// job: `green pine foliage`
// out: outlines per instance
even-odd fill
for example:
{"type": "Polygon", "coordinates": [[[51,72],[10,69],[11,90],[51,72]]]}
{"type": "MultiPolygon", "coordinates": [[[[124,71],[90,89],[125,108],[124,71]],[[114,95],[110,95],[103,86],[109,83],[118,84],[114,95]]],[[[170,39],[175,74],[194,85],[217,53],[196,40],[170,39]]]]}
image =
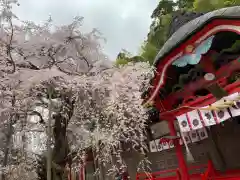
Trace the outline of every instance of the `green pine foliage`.
{"type": "MultiPolygon", "coordinates": [[[[164,44],[168,38],[169,25],[171,24],[172,17],[173,13],[179,10],[186,11],[207,12],[222,8],[227,7],[240,5],[240,0],[179,0],[175,1],[171,0],[160,0],[158,5],[153,11],[151,16],[152,20],[152,24],[151,24],[149,33],[148,33],[146,41],[142,43],[139,53],[139,57],[141,57],[140,61],[147,61],[151,64],[153,64],[155,58],[158,52],[164,44]]],[[[128,57],[125,56],[121,58],[117,58],[116,65],[124,65],[133,60],[128,53],[128,57]]]]}

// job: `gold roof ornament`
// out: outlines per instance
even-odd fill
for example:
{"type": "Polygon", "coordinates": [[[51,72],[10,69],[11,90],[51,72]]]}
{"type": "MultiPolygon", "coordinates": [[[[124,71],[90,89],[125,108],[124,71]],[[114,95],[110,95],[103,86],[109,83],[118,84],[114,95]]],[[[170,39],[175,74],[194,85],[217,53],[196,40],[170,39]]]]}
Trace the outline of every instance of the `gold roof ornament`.
{"type": "Polygon", "coordinates": [[[188,45],[185,49],[186,53],[192,53],[194,49],[194,46],[192,45],[188,45]]]}

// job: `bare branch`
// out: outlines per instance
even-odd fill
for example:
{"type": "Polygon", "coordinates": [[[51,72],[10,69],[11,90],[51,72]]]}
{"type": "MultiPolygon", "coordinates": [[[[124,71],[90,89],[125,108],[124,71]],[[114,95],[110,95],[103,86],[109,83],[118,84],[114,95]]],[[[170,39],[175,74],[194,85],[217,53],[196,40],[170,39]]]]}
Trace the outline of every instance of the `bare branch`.
{"type": "Polygon", "coordinates": [[[9,59],[11,63],[11,64],[13,67],[12,72],[10,73],[14,73],[16,70],[16,65],[12,57],[11,50],[12,52],[12,43],[14,30],[13,29],[12,19],[9,19],[11,29],[10,40],[8,45],[7,46],[7,55],[8,55],[10,59],[9,59]]]}

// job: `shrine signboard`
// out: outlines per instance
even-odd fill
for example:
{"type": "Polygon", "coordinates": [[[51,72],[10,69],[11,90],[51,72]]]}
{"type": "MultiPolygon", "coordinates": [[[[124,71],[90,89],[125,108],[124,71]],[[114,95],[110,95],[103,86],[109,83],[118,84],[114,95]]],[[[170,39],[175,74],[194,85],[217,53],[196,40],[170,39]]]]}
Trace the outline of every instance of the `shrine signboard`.
{"type": "MultiPolygon", "coordinates": [[[[187,144],[191,143],[195,143],[203,140],[208,138],[208,136],[206,128],[204,128],[204,127],[200,129],[182,133],[182,137],[181,137],[179,132],[178,134],[179,140],[179,144],[182,145],[183,145],[183,141],[182,138],[184,138],[186,143],[187,144]]],[[[149,146],[150,144],[150,152],[159,152],[170,149],[174,148],[173,140],[164,140],[161,138],[158,139],[150,141],[149,146]]]]}

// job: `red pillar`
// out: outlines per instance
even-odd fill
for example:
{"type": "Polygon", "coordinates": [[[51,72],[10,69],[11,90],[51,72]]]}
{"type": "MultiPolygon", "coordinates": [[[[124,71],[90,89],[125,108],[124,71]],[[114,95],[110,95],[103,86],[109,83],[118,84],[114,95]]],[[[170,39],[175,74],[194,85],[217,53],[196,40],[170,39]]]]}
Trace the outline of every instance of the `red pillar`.
{"type": "MultiPolygon", "coordinates": [[[[174,140],[174,144],[176,151],[176,153],[178,160],[179,167],[181,175],[182,180],[189,180],[189,176],[187,167],[184,157],[182,150],[182,149],[181,145],[180,145],[178,140],[174,140]]],[[[170,131],[170,135],[173,136],[177,136],[177,133],[174,126],[174,117],[173,119],[169,119],[168,122],[169,129],[170,131]]]]}
{"type": "Polygon", "coordinates": [[[79,176],[79,180],[85,180],[85,168],[83,164],[80,166],[79,176]]]}

